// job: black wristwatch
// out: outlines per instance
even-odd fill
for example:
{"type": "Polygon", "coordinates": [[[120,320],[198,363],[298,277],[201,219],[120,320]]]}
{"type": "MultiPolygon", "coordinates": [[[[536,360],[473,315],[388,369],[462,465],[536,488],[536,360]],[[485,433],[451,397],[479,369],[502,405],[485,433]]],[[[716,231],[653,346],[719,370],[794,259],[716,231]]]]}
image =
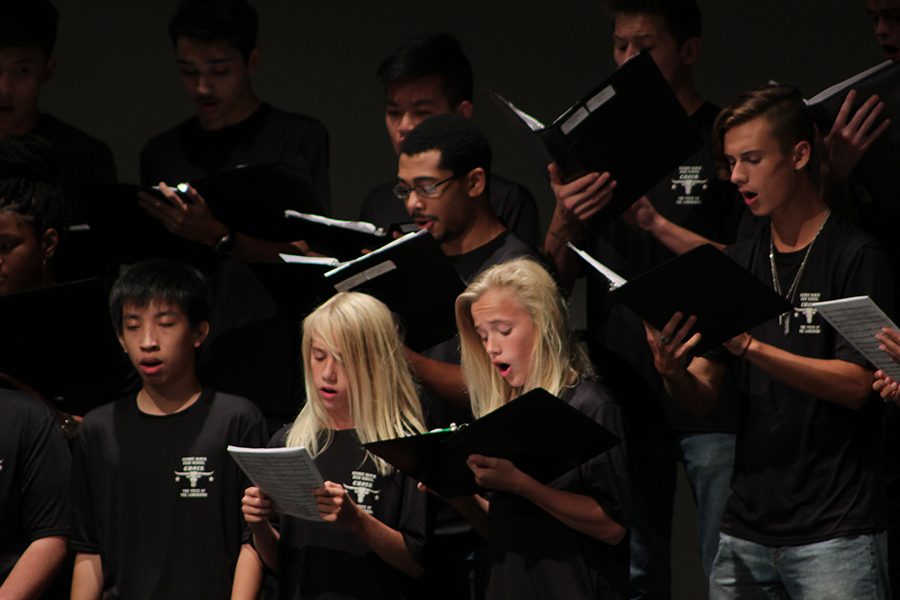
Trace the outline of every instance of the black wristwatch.
{"type": "Polygon", "coordinates": [[[218,256],[222,258],[226,258],[230,257],[236,242],[236,233],[230,228],[228,228],[225,234],[213,245],[213,252],[218,256]]]}

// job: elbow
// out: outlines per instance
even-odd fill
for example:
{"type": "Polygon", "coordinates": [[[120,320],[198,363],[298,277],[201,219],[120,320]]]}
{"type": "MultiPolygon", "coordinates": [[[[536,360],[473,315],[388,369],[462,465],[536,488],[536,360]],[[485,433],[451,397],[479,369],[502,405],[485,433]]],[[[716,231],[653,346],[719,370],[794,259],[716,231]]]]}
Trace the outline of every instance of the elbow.
{"type": "Polygon", "coordinates": [[[602,530],[598,532],[597,539],[611,546],[615,546],[621,543],[625,538],[627,531],[626,527],[612,520],[608,525],[602,528],[602,530]]]}
{"type": "Polygon", "coordinates": [[[868,380],[860,384],[855,384],[846,397],[849,400],[844,404],[852,410],[860,410],[865,406],[872,394],[871,382],[868,380]]]}
{"type": "Polygon", "coordinates": [[[424,569],[420,562],[414,559],[410,558],[407,565],[406,563],[401,569],[405,574],[413,578],[420,578],[424,573],[424,569]]]}

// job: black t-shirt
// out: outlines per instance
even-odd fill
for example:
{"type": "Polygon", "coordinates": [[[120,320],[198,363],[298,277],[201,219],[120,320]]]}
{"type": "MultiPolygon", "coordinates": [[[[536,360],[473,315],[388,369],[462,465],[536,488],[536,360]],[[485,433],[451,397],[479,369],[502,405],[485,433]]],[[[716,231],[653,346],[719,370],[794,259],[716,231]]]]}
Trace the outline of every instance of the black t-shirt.
{"type": "MultiPolygon", "coordinates": [[[[641,319],[625,306],[615,303],[608,294],[609,285],[606,279],[590,269],[587,282],[587,314],[588,336],[594,358],[605,382],[617,396],[626,399],[626,421],[639,421],[635,434],[656,436],[666,425],[680,431],[734,431],[737,420],[737,394],[732,382],[728,380],[720,403],[712,413],[700,419],[687,415],[666,393],[661,379],[654,366],[641,319]]],[[[729,243],[734,241],[744,206],[731,183],[718,177],[718,170],[711,148],[711,129],[719,108],[707,101],[691,116],[691,120],[704,139],[704,145],[647,193],[647,198],[660,214],[671,221],[716,242],[729,243]]],[[[601,217],[590,222],[588,244],[591,254],[624,277],[630,279],[674,257],[670,251],[648,234],[637,232],[621,220],[601,217]]]]}
{"type": "Polygon", "coordinates": [[[5,581],[23,551],[35,540],[51,536],[67,536],[69,532],[69,493],[70,455],[63,435],[50,411],[39,400],[18,392],[0,389],[0,585],[5,581]]]}
{"type": "MultiPolygon", "coordinates": [[[[539,248],[542,242],[540,226],[535,199],[527,188],[519,184],[493,174],[489,178],[489,200],[495,213],[506,228],[512,232],[522,241],[532,248],[539,248]]],[[[402,201],[397,198],[392,191],[397,181],[392,181],[374,186],[367,195],[361,209],[361,219],[385,228],[394,223],[410,221],[410,217],[402,201]]]]}
{"type": "MultiPolygon", "coordinates": [[[[351,531],[337,524],[305,520],[283,515],[280,522],[279,565],[279,597],[285,600],[315,599],[320,600],[402,599],[403,574],[387,564],[351,531]]],[[[330,445],[313,460],[324,479],[343,485],[354,502],[378,520],[401,533],[408,550],[415,559],[421,561],[425,535],[426,495],[417,490],[415,481],[396,470],[384,477],[380,474],[362,446],[355,430],[335,430],[330,445]]],[[[270,446],[283,448],[289,429],[288,425],[273,436],[270,446]]]]}
{"type": "MultiPolygon", "coordinates": [[[[885,527],[883,488],[880,457],[882,401],[873,395],[860,410],[852,410],[790,388],[746,361],[740,361],[740,385],[746,397],[741,406],[732,490],[722,522],[723,532],[768,545],[808,544],[836,537],[877,531],[885,527]]],[[[837,359],[869,367],[864,358],[813,310],[802,310],[813,302],[867,295],[883,308],[893,305],[893,288],[889,264],[873,239],[832,215],[815,242],[797,288],[796,301],[800,309],[793,312],[788,336],[777,318],[751,330],[756,339],[798,355],[821,359],[837,359]]],[[[765,227],[751,240],[727,248],[728,255],[773,288],[769,255],[770,229],[765,227]]],[[[789,289],[806,249],[775,256],[782,289],[789,289]]],[[[707,355],[714,360],[727,360],[725,350],[719,349],[707,355]]]]}
{"type": "MultiPolygon", "coordinates": [[[[299,324],[292,322],[247,265],[235,260],[227,260],[220,263],[211,274],[213,293],[210,334],[201,351],[198,367],[199,378],[215,388],[249,398],[257,404],[266,415],[277,416],[295,413],[301,394],[299,357],[299,324]]],[[[187,181],[243,164],[257,164],[275,161],[286,161],[308,169],[325,204],[328,198],[328,135],[321,123],[310,117],[288,113],[263,103],[251,116],[237,124],[214,131],[202,130],[196,116],[150,140],[141,152],[141,180],[146,186],[161,181],[187,181]]]]}
{"type": "Polygon", "coordinates": [[[101,554],[105,598],[141,599],[180,598],[229,599],[239,548],[250,539],[241,514],[241,498],[249,482],[225,449],[230,444],[248,447],[264,446],[267,438],[263,419],[257,408],[243,398],[205,390],[195,404],[181,412],[164,416],[147,415],[139,410],[134,396],[92,410],[82,423],[75,443],[72,480],[73,523],[70,547],[77,552],[101,554]]]}
{"type": "MultiPolygon", "coordinates": [[[[628,574],[628,554],[626,542],[611,546],[574,530],[520,496],[503,492],[490,493],[489,529],[492,566],[486,599],[551,600],[566,598],[622,599],[626,597],[628,574]]],[[[619,445],[585,463],[551,483],[549,487],[593,497],[610,517],[626,528],[628,524],[629,502],[625,447],[619,445]]],[[[595,381],[583,380],[575,387],[562,394],[562,399],[624,440],[620,410],[604,387],[595,381]]]]}
{"type": "Polygon", "coordinates": [[[64,192],[73,212],[73,217],[77,223],[84,214],[80,201],[73,192],[72,183],[79,181],[116,181],[116,168],[112,152],[105,143],[64,122],[49,114],[43,114],[30,133],[41,137],[49,142],[53,156],[57,160],[64,192]]]}

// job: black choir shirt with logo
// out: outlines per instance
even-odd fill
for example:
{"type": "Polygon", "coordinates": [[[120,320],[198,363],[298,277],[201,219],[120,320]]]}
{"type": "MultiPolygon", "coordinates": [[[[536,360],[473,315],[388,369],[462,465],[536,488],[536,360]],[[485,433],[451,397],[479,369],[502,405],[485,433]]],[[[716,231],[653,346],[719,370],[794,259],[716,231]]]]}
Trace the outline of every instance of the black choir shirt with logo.
{"type": "MultiPolygon", "coordinates": [[[[884,495],[880,456],[883,401],[874,393],[859,411],[811,396],[781,383],[747,361],[739,361],[740,385],[746,397],[741,406],[732,490],[722,521],[722,530],[730,535],[768,545],[809,544],[837,537],[877,532],[885,528],[884,495]]],[[[751,330],[756,339],[801,356],[820,359],[837,359],[871,368],[863,357],[809,305],[814,302],[866,295],[890,314],[894,296],[889,261],[870,237],[832,214],[815,242],[799,282],[788,335],[777,318],[751,330]]],[[[728,255],[773,289],[769,251],[771,235],[767,225],[753,239],[727,248],[728,255]]],[[[775,254],[781,290],[789,290],[807,249],[795,252],[775,254]]],[[[721,348],[708,354],[711,360],[731,362],[730,355],[721,348]]]]}
{"type": "MultiPolygon", "coordinates": [[[[493,492],[488,494],[490,501],[489,522],[492,563],[486,598],[490,600],[573,599],[587,598],[609,600],[620,600],[626,597],[628,574],[628,549],[627,538],[616,546],[612,546],[576,531],[522,497],[504,492],[493,492]]],[[[552,488],[588,496],[596,500],[608,515],[624,527],[628,528],[629,497],[625,447],[623,443],[597,456],[549,484],[552,488]]],[[[606,389],[594,380],[586,379],[561,394],[562,399],[624,440],[620,410],[606,389]]]]}
{"type": "MultiPolygon", "coordinates": [[[[609,281],[592,269],[587,269],[587,318],[588,338],[595,363],[602,372],[604,383],[618,396],[626,400],[626,421],[640,422],[640,433],[657,440],[658,432],[669,428],[683,432],[734,432],[737,421],[737,394],[733,387],[723,392],[723,400],[711,414],[701,418],[688,415],[668,395],[655,368],[641,318],[609,297],[609,281]]],[[[645,195],[653,206],[665,219],[716,242],[727,244],[735,242],[745,205],[731,183],[719,177],[711,146],[712,126],[719,109],[707,101],[689,118],[704,140],[704,145],[645,195]]],[[[649,234],[636,231],[620,218],[608,219],[602,214],[588,223],[588,252],[628,280],[674,257],[673,253],[649,234]]]]}
{"type": "Polygon", "coordinates": [[[258,409],[245,399],[205,389],[195,404],[181,412],[164,416],[149,415],[139,411],[135,396],[108,404],[89,413],[82,422],[74,449],[72,497],[74,509],[70,547],[77,552],[101,554],[105,598],[129,600],[175,598],[229,599],[235,566],[242,543],[249,542],[250,534],[242,519],[241,499],[249,482],[225,449],[229,444],[250,447],[264,446],[267,437],[263,419],[258,409]]]}
{"type": "MultiPolygon", "coordinates": [[[[531,248],[539,248],[542,243],[541,232],[536,202],[530,191],[523,186],[505,178],[491,174],[489,181],[488,195],[491,206],[503,225],[531,248]]],[[[404,203],[394,195],[393,190],[397,180],[377,185],[370,190],[362,205],[360,218],[364,221],[386,228],[393,224],[407,222],[411,220],[404,203]]]]}
{"type": "MultiPolygon", "coordinates": [[[[278,567],[279,597],[283,600],[315,599],[320,600],[395,600],[403,597],[406,576],[383,561],[356,534],[336,523],[318,522],[281,515],[278,567]]],[[[415,481],[396,470],[386,476],[379,475],[374,463],[361,446],[355,430],[334,430],[331,444],[313,460],[324,479],[343,485],[353,502],[383,523],[401,533],[406,546],[413,558],[421,562],[425,536],[426,494],[417,490],[415,481]]],[[[283,447],[289,429],[288,425],[271,438],[270,447],[283,447]]]]}
{"type": "Polygon", "coordinates": [[[25,549],[36,540],[52,536],[65,536],[69,534],[69,491],[70,455],[63,435],[49,409],[37,399],[15,391],[0,389],[0,586],[4,582],[25,549]]]}

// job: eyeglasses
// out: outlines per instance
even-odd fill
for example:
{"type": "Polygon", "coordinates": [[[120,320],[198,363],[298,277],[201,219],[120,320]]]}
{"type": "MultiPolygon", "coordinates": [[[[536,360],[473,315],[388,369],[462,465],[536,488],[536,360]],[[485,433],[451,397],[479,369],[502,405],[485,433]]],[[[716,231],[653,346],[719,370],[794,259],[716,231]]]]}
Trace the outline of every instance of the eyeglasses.
{"type": "Polygon", "coordinates": [[[457,174],[435,183],[424,183],[415,185],[410,187],[404,183],[400,182],[395,185],[393,189],[394,196],[405,202],[413,191],[424,197],[435,198],[441,195],[438,187],[462,176],[457,174]]]}

